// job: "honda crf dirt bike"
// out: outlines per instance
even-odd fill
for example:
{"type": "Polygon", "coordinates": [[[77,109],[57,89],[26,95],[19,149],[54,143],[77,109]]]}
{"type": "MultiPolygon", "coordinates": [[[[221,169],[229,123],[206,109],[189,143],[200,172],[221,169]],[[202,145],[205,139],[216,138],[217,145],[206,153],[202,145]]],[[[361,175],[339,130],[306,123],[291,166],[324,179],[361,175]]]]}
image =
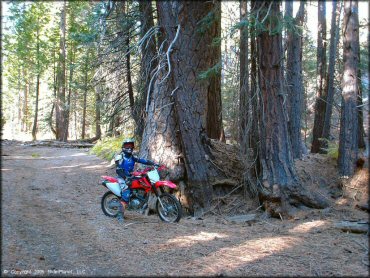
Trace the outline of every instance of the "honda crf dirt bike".
{"type": "Polygon", "coordinates": [[[164,190],[165,187],[172,188],[176,188],[176,185],[170,181],[162,180],[161,182],[158,171],[165,169],[165,166],[160,166],[148,167],[141,171],[132,172],[133,179],[132,177],[131,189],[127,189],[122,192],[120,184],[118,179],[110,176],[102,176],[103,180],[102,185],[110,190],[104,194],[101,201],[101,206],[104,214],[110,217],[116,217],[119,212],[120,206],[119,202],[123,201],[128,210],[138,211],[142,213],[148,208],[148,201],[150,192],[154,193],[157,198],[156,207],[160,219],[165,222],[178,222],[182,215],[182,210],[181,205],[177,198],[164,190]]]}

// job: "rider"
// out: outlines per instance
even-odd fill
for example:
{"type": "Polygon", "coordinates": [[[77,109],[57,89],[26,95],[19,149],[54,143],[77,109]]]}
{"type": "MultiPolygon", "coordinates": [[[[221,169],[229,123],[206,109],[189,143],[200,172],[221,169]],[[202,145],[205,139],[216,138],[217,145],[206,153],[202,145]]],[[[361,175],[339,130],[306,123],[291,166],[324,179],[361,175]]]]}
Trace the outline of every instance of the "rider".
{"type": "MultiPolygon", "coordinates": [[[[122,144],[122,150],[121,154],[123,154],[120,160],[115,161],[117,166],[116,171],[117,174],[126,181],[126,183],[130,190],[131,185],[131,181],[133,177],[131,173],[134,169],[135,161],[147,165],[152,165],[159,166],[159,165],[150,160],[139,158],[133,155],[133,150],[135,146],[133,139],[125,139],[122,144]]],[[[123,222],[123,213],[124,207],[121,202],[120,214],[119,212],[118,216],[118,220],[123,222]]],[[[127,188],[123,184],[121,195],[127,188]]]]}

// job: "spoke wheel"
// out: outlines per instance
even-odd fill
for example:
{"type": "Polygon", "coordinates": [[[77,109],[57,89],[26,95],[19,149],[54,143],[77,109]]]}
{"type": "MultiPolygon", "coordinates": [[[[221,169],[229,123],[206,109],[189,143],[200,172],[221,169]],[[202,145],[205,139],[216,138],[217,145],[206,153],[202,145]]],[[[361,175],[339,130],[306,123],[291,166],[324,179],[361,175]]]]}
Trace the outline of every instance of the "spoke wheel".
{"type": "Polygon", "coordinates": [[[116,217],[119,212],[119,206],[112,207],[112,206],[114,203],[118,203],[118,205],[120,201],[119,199],[116,195],[109,191],[103,195],[101,202],[101,206],[103,211],[106,216],[111,217],[116,217]]]}
{"type": "Polygon", "coordinates": [[[156,204],[156,208],[159,216],[162,221],[171,223],[179,221],[182,215],[182,210],[180,202],[173,195],[166,193],[164,193],[159,196],[156,204]]]}

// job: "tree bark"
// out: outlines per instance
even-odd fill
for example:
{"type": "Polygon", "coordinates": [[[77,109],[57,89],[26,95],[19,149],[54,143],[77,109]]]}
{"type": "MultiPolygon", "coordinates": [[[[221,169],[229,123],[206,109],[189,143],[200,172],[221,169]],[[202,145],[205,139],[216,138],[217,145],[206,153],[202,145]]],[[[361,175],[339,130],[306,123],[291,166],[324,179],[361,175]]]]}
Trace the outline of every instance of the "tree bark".
{"type": "MultiPolygon", "coordinates": [[[[211,76],[209,77],[208,96],[207,119],[206,131],[209,138],[221,140],[225,140],[225,138],[222,138],[223,134],[222,113],[221,84],[221,42],[217,42],[213,41],[209,42],[207,46],[209,52],[213,54],[211,58],[210,64],[213,68],[211,76]]],[[[206,31],[212,38],[217,40],[221,38],[221,1],[214,1],[214,7],[207,16],[210,17],[207,19],[212,21],[211,26],[205,28],[209,29],[206,31]]]]}
{"type": "Polygon", "coordinates": [[[61,10],[60,33],[59,61],[58,64],[58,88],[56,104],[56,139],[62,141],[67,141],[67,136],[65,128],[66,124],[65,114],[65,102],[66,84],[65,75],[66,45],[66,1],[64,1],[62,10],[61,10]]]}
{"type": "Polygon", "coordinates": [[[86,120],[87,97],[88,87],[88,72],[89,56],[89,52],[87,52],[85,60],[84,77],[84,85],[83,102],[82,121],[82,127],[81,136],[83,140],[85,138],[86,120]]]}
{"type": "Polygon", "coordinates": [[[318,0],[318,28],[317,51],[317,79],[315,109],[314,125],[312,134],[313,136],[311,148],[311,152],[314,153],[323,152],[322,147],[323,147],[321,137],[322,139],[325,114],[327,97],[325,88],[326,88],[325,82],[326,72],[326,15],[325,17],[326,9],[326,1],[318,0]]]}
{"type": "MultiPolygon", "coordinates": [[[[303,24],[304,16],[304,2],[301,0],[299,9],[293,22],[295,26],[293,30],[289,30],[287,38],[287,54],[286,77],[288,93],[288,99],[287,104],[289,118],[288,127],[289,135],[292,147],[293,158],[300,158],[302,155],[301,123],[302,105],[304,92],[302,76],[302,33],[301,29],[303,24]]],[[[293,2],[287,0],[286,4],[291,6],[288,16],[292,17],[293,2]]]]}
{"type": "MultiPolygon", "coordinates": [[[[363,122],[363,115],[362,86],[362,77],[361,70],[360,66],[358,66],[358,97],[357,101],[358,113],[358,148],[362,148],[362,149],[366,147],[364,136],[365,136],[365,132],[363,122]]],[[[357,36],[356,40],[358,49],[358,65],[361,65],[360,64],[360,47],[359,32],[357,32],[357,36]]]]}
{"type": "Polygon", "coordinates": [[[182,162],[185,161],[187,187],[186,192],[190,210],[196,215],[201,215],[209,208],[212,197],[212,188],[211,183],[218,173],[211,162],[206,143],[206,135],[208,100],[209,79],[199,80],[199,75],[212,67],[213,54],[209,52],[207,46],[211,45],[213,38],[211,34],[203,29],[202,20],[214,10],[216,4],[208,2],[157,1],[158,20],[163,37],[167,39],[167,48],[171,45],[170,65],[164,60],[165,67],[160,72],[153,92],[144,133],[141,154],[150,153],[152,158],[163,157],[169,162],[173,161],[175,163],[166,165],[173,167],[180,167],[177,176],[184,175],[182,162]],[[183,158],[181,162],[176,161],[178,157],[183,158]],[[167,74],[171,67],[171,73],[167,74]]]}
{"type": "Polygon", "coordinates": [[[282,56],[283,56],[281,32],[270,33],[269,30],[276,30],[276,25],[280,19],[279,2],[256,2],[257,8],[260,12],[256,19],[260,22],[265,18],[263,30],[259,30],[257,38],[259,81],[261,91],[262,111],[260,126],[260,156],[262,167],[262,171],[261,182],[263,186],[260,191],[260,197],[264,204],[265,209],[273,216],[291,216],[291,205],[298,205],[300,202],[307,206],[318,208],[326,207],[327,203],[323,199],[309,192],[302,186],[296,173],[289,139],[286,110],[284,108],[284,103],[285,93],[283,87],[282,56]]]}
{"type": "Polygon", "coordinates": [[[74,69],[75,51],[76,51],[74,43],[70,43],[73,44],[69,47],[71,48],[70,53],[70,66],[69,73],[68,90],[67,103],[65,111],[65,129],[68,137],[69,126],[70,120],[71,104],[72,86],[74,74],[74,69]]]}
{"type": "MultiPolygon", "coordinates": [[[[330,139],[330,128],[332,111],[334,95],[335,94],[334,89],[334,79],[335,63],[337,51],[337,46],[339,39],[339,24],[341,9],[341,5],[339,1],[334,0],[333,3],[330,36],[329,64],[326,80],[327,86],[327,98],[325,116],[323,129],[323,133],[322,137],[328,140],[330,139]]],[[[324,145],[326,145],[324,141],[324,145]]]]}
{"type": "Polygon", "coordinates": [[[345,1],[343,25],[343,32],[344,36],[343,43],[343,57],[344,69],[342,84],[343,84],[342,93],[341,119],[340,124],[339,153],[338,161],[339,171],[341,175],[349,176],[353,174],[355,169],[355,163],[357,159],[358,151],[358,114],[357,103],[359,86],[358,77],[358,71],[359,45],[357,41],[359,37],[358,34],[359,30],[358,17],[358,1],[345,1]]]}
{"type": "Polygon", "coordinates": [[[32,136],[34,142],[36,139],[37,130],[38,116],[38,112],[39,98],[40,80],[40,73],[37,74],[36,87],[36,91],[35,108],[35,112],[33,125],[32,132],[32,136]]]}
{"type": "MultiPolygon", "coordinates": [[[[249,136],[252,132],[251,125],[252,121],[251,104],[251,97],[249,94],[249,77],[248,44],[248,27],[243,26],[240,31],[240,85],[239,108],[239,140],[241,152],[244,156],[249,152],[247,152],[250,147],[249,136]]],[[[247,1],[241,0],[240,3],[240,20],[244,22],[247,18],[247,1]]]]}
{"type": "MultiPolygon", "coordinates": [[[[135,134],[142,138],[144,129],[145,121],[144,123],[146,113],[145,110],[146,101],[151,77],[157,65],[157,61],[154,59],[156,55],[156,43],[155,36],[153,35],[149,38],[147,38],[141,50],[141,59],[140,74],[138,95],[135,101],[135,107],[133,115],[136,123],[136,129],[135,134]]],[[[152,1],[139,1],[139,5],[141,26],[140,32],[141,40],[145,36],[150,29],[154,27],[153,12],[152,5],[152,1]]],[[[150,88],[150,93],[151,95],[154,89],[150,88]]]]}
{"type": "MultiPolygon", "coordinates": [[[[155,160],[164,164],[169,168],[170,176],[170,180],[178,181],[184,178],[185,171],[182,152],[180,146],[178,125],[175,119],[173,97],[172,93],[175,89],[173,79],[173,75],[169,75],[166,80],[161,81],[166,76],[167,72],[164,66],[165,61],[160,61],[157,69],[161,68],[158,72],[157,76],[152,76],[149,78],[156,78],[153,88],[150,92],[150,98],[145,125],[142,137],[142,142],[140,150],[140,156],[155,160]]],[[[165,26],[171,26],[175,25],[173,17],[167,11],[171,6],[171,2],[156,2],[158,17],[158,24],[160,27],[161,38],[167,38],[168,45],[162,51],[166,51],[171,41],[174,37],[173,30],[169,29],[171,33],[166,32],[165,26]]]]}
{"type": "MultiPolygon", "coordinates": [[[[254,174],[256,173],[260,173],[261,167],[258,157],[258,151],[259,133],[259,116],[258,112],[261,108],[261,99],[260,94],[258,91],[258,84],[257,61],[257,53],[256,44],[257,46],[256,37],[256,29],[254,26],[254,20],[255,19],[251,18],[250,34],[251,56],[250,94],[251,99],[252,111],[249,121],[252,120],[249,142],[251,152],[250,156],[256,163],[253,170],[254,174]]],[[[256,1],[251,0],[251,14],[256,13],[256,1]]]]}
{"type": "Polygon", "coordinates": [[[99,140],[101,137],[101,126],[100,121],[101,115],[100,111],[101,101],[101,93],[99,85],[95,93],[95,118],[96,134],[94,138],[93,137],[93,141],[99,140]]]}

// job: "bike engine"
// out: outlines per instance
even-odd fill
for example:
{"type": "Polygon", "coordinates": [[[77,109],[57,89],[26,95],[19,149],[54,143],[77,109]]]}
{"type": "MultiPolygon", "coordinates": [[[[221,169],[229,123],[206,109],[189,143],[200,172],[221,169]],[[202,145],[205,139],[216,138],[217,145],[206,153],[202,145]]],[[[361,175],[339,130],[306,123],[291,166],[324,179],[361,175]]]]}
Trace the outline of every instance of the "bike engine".
{"type": "Polygon", "coordinates": [[[137,210],[141,208],[145,202],[145,192],[140,190],[133,190],[132,193],[132,195],[130,199],[129,205],[129,209],[133,210],[137,210]]]}

